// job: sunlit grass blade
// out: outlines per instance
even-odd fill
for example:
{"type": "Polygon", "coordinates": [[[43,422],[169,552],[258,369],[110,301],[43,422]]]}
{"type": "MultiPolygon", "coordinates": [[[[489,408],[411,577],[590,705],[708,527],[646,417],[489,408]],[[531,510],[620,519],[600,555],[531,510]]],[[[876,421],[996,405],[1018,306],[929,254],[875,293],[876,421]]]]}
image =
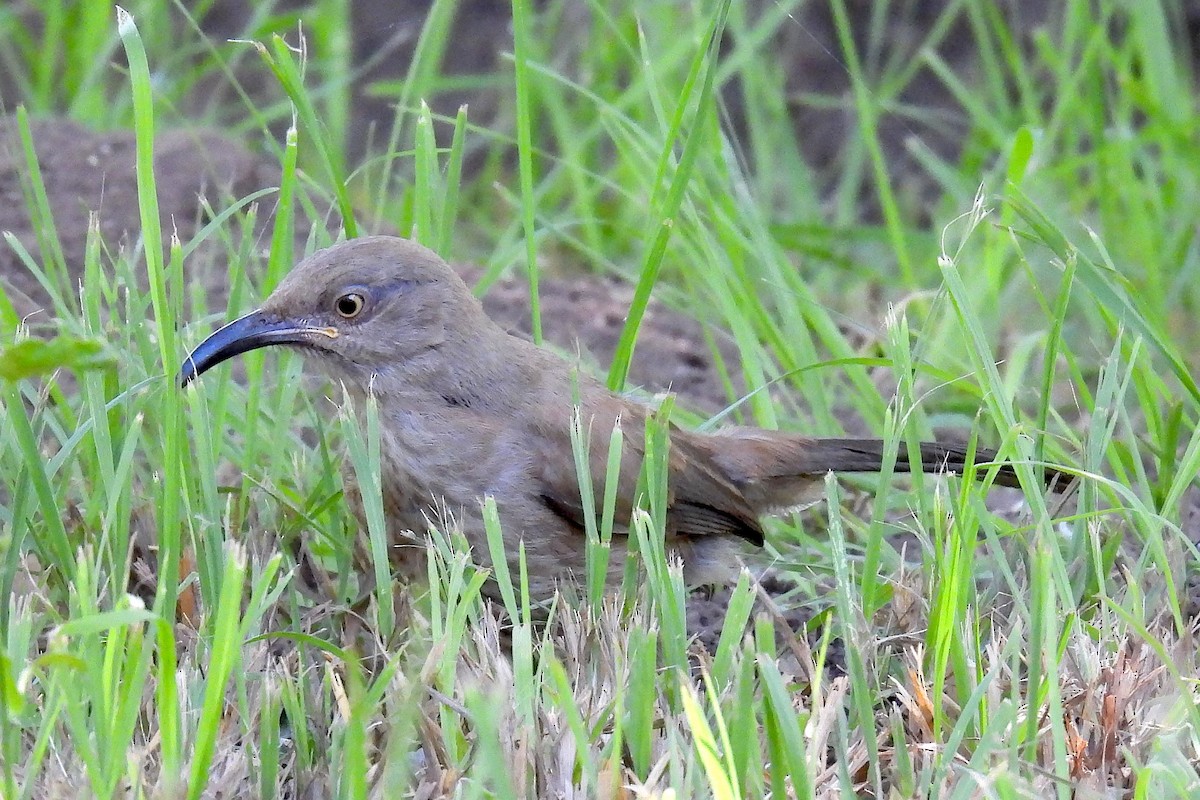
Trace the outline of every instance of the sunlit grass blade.
{"type": "Polygon", "coordinates": [[[736,791],[739,784],[736,772],[726,761],[728,754],[728,741],[724,726],[718,713],[717,722],[724,748],[724,755],[718,750],[716,738],[705,717],[695,692],[687,681],[681,681],[680,690],[682,704],[707,781],[714,797],[720,800],[733,800],[741,795],[736,791]]]}
{"type": "Polygon", "coordinates": [[[74,548],[67,533],[54,489],[49,480],[37,444],[37,438],[26,411],[19,384],[7,381],[0,385],[4,391],[7,416],[14,430],[25,472],[36,496],[46,530],[44,536],[34,540],[38,550],[47,563],[55,565],[63,576],[69,575],[74,561],[74,548]]]}
{"type": "MultiPolygon", "coordinates": [[[[140,34],[132,16],[118,6],[117,13],[118,30],[128,59],[133,101],[137,184],[142,247],[151,294],[162,370],[172,376],[179,357],[176,304],[172,304],[169,297],[167,268],[163,261],[163,245],[154,169],[154,107],[148,63],[140,34]]],[[[179,395],[169,383],[163,388],[162,419],[163,476],[158,517],[159,572],[157,608],[164,613],[175,606],[180,555],[180,510],[186,489],[182,479],[183,429],[179,395]]],[[[179,302],[182,286],[177,282],[180,269],[177,262],[170,286],[179,302]]],[[[173,257],[177,260],[181,257],[174,247],[173,257]]]]}
{"type": "Polygon", "coordinates": [[[529,63],[536,58],[532,36],[532,6],[530,0],[512,0],[513,43],[515,66],[515,88],[518,168],[521,190],[522,227],[524,234],[526,269],[528,275],[532,337],[535,343],[541,344],[543,337],[538,285],[539,277],[535,220],[534,175],[532,132],[534,110],[529,63]]]}
{"type": "Polygon", "coordinates": [[[381,424],[378,402],[374,396],[368,396],[363,408],[355,409],[347,397],[341,417],[341,426],[353,469],[355,485],[347,488],[347,492],[357,492],[367,524],[367,535],[373,572],[373,587],[381,635],[390,637],[396,623],[394,611],[389,534],[389,529],[384,510],[382,491],[383,483],[381,457],[381,424]]]}
{"type": "Polygon", "coordinates": [[[763,698],[761,711],[763,729],[771,764],[770,777],[773,795],[786,796],[789,779],[791,788],[801,799],[814,797],[812,782],[806,757],[803,730],[803,721],[797,717],[783,678],[774,659],[766,654],[760,654],[757,660],[758,670],[763,689],[763,698]]]}
{"type": "Polygon", "coordinates": [[[651,201],[652,224],[647,231],[647,239],[650,243],[644,254],[634,294],[608,374],[607,383],[611,389],[623,389],[627,377],[639,328],[661,268],[668,243],[698,158],[712,130],[710,116],[713,99],[717,54],[724,30],[730,3],[724,0],[713,15],[706,37],[707,48],[697,51],[675,109],[670,128],[664,139],[654,186],[655,198],[665,183],[666,188],[661,204],[651,201]],[[698,79],[700,83],[693,113],[690,118],[691,129],[683,135],[684,125],[698,79]],[[678,138],[684,136],[678,164],[668,178],[668,165],[673,164],[678,138]]]}
{"type": "Polygon", "coordinates": [[[307,141],[314,149],[336,199],[342,225],[348,238],[354,238],[358,235],[353,206],[349,196],[346,173],[341,150],[329,141],[329,130],[321,123],[311,97],[304,85],[301,67],[297,65],[292,49],[282,36],[274,35],[269,46],[261,43],[256,45],[263,60],[278,80],[294,107],[303,132],[307,134],[307,141]]]}
{"type": "Polygon", "coordinates": [[[24,106],[19,106],[16,115],[17,126],[24,151],[30,197],[26,204],[34,214],[33,223],[44,267],[53,280],[52,296],[59,299],[61,309],[64,301],[73,300],[75,292],[68,275],[68,270],[52,208],[48,198],[46,188],[29,124],[28,114],[24,106]]]}

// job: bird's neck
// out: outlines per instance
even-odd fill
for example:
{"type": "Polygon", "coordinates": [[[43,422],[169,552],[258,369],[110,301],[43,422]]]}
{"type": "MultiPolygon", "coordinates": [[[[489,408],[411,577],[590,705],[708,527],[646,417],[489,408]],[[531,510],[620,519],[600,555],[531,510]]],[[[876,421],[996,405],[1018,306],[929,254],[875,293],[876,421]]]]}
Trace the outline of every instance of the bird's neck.
{"type": "Polygon", "coordinates": [[[402,369],[375,383],[374,392],[381,403],[410,411],[443,412],[454,409],[469,409],[476,413],[495,414],[518,413],[552,387],[551,394],[558,395],[557,385],[569,370],[568,366],[554,355],[525,340],[513,336],[488,321],[487,329],[472,328],[469,334],[449,337],[437,347],[403,365],[402,369]]]}

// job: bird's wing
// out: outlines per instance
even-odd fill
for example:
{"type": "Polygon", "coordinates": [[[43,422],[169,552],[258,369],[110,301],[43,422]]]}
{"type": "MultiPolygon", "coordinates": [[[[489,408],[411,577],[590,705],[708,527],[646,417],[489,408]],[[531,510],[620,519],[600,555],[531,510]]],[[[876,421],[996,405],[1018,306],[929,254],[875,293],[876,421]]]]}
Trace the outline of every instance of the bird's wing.
{"type": "Polygon", "coordinates": [[[673,427],[671,431],[669,471],[669,480],[673,501],[668,510],[668,518],[673,517],[677,531],[690,535],[716,534],[737,536],[759,546],[764,545],[764,533],[757,514],[740,489],[714,463],[708,449],[697,446],[691,433],[673,427]]]}
{"type": "MultiPolygon", "coordinates": [[[[682,536],[735,536],[761,546],[764,540],[755,512],[734,483],[720,473],[707,450],[692,443],[694,434],[672,427],[670,434],[667,497],[667,529],[670,534],[682,536]]],[[[614,424],[620,419],[623,441],[614,516],[614,533],[627,534],[630,517],[638,499],[638,479],[644,455],[646,408],[614,396],[607,402],[589,404],[590,415],[582,421],[590,443],[588,462],[598,515],[604,503],[609,443],[614,424]]],[[[568,420],[551,419],[541,414],[531,437],[540,443],[534,465],[534,475],[543,503],[575,528],[585,530],[585,516],[574,459],[568,420]]]]}

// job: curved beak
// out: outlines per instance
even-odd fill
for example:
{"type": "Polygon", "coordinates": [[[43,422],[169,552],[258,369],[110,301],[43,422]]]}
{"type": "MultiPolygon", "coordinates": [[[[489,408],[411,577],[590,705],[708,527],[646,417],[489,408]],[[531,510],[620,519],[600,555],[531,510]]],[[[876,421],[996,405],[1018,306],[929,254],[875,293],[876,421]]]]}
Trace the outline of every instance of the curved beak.
{"type": "Polygon", "coordinates": [[[251,350],[273,345],[294,345],[311,346],[318,337],[333,339],[338,337],[337,329],[305,325],[259,310],[244,316],[220,328],[207,338],[190,353],[182,364],[177,381],[181,389],[209,369],[233,357],[251,350]]]}

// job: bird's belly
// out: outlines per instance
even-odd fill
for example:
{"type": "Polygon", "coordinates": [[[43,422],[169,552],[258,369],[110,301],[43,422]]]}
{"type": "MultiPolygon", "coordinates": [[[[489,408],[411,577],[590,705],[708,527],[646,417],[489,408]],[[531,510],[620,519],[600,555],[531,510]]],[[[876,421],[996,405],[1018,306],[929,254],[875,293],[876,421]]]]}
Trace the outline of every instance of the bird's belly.
{"type": "MultiPolygon", "coordinates": [[[[485,435],[486,429],[472,429],[469,423],[399,414],[381,442],[384,504],[388,512],[391,541],[421,544],[431,524],[444,532],[460,531],[471,549],[472,561],[487,568],[494,564],[482,512],[485,497],[494,498],[503,536],[505,559],[514,581],[519,577],[520,554],[523,547],[533,599],[548,599],[557,583],[570,579],[584,580],[587,553],[583,535],[551,510],[536,491],[533,475],[537,456],[515,437],[506,438],[485,435]]],[[[609,574],[618,582],[624,563],[624,538],[614,542],[609,574]]],[[[411,546],[396,551],[404,559],[405,573],[424,572],[424,562],[412,563],[417,554],[411,546]]]]}

